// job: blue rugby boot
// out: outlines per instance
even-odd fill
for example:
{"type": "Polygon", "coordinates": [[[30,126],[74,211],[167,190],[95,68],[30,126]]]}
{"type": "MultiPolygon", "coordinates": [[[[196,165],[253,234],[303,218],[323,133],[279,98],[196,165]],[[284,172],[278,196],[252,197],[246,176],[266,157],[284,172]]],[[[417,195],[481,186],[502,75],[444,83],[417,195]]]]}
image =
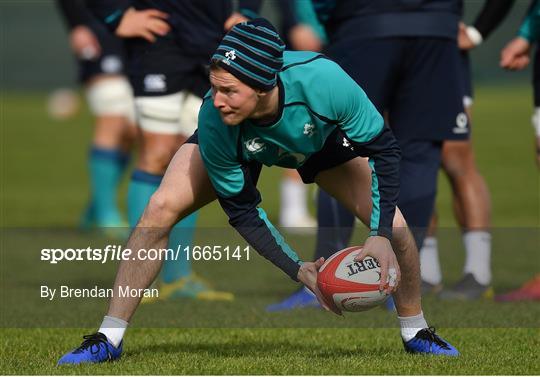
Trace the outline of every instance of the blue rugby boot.
{"type": "Polygon", "coordinates": [[[412,339],[407,342],[403,342],[405,350],[410,353],[439,355],[454,356],[459,356],[459,353],[456,348],[440,337],[435,332],[435,328],[431,327],[420,330],[412,339]]]}
{"type": "Polygon", "coordinates": [[[110,343],[105,335],[99,332],[92,334],[83,336],[84,340],[82,344],[77,348],[61,357],[57,364],[57,365],[70,364],[93,363],[97,363],[116,360],[121,357],[123,341],[118,347],[115,347],[110,343]]]}
{"type": "Polygon", "coordinates": [[[284,311],[302,308],[313,307],[321,307],[315,295],[306,287],[302,287],[302,288],[292,294],[281,302],[269,305],[266,309],[269,312],[273,312],[284,311]]]}
{"type": "Polygon", "coordinates": [[[395,312],[396,310],[396,308],[394,300],[392,296],[390,296],[382,305],[382,307],[386,310],[390,312],[395,312]]]}

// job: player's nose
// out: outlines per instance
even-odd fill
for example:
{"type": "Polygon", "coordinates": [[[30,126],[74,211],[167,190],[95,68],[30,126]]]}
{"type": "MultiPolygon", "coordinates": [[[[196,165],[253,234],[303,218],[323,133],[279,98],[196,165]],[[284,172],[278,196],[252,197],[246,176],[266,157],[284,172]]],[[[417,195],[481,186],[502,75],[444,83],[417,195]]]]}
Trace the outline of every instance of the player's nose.
{"type": "Polygon", "coordinates": [[[214,107],[220,110],[224,109],[226,106],[226,104],[221,93],[220,94],[219,92],[214,95],[213,100],[214,107]]]}

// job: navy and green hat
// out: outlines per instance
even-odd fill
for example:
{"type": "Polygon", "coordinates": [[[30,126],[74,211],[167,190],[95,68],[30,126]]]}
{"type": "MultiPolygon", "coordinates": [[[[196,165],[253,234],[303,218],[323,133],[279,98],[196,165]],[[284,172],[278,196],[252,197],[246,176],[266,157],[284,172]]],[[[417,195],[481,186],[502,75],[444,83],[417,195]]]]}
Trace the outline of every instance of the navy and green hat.
{"type": "Polygon", "coordinates": [[[249,86],[255,88],[268,91],[275,87],[277,82],[277,74],[281,69],[283,62],[283,52],[286,46],[270,22],[262,18],[252,20],[235,25],[224,37],[211,59],[215,63],[249,86]]]}

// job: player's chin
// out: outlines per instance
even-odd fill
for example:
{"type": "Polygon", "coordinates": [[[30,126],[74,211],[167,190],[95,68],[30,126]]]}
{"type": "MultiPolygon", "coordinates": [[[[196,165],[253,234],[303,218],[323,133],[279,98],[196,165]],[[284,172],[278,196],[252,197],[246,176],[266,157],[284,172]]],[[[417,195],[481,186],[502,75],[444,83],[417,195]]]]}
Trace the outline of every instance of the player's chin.
{"type": "Polygon", "coordinates": [[[243,119],[235,113],[233,113],[225,114],[221,113],[221,118],[224,123],[229,126],[235,126],[242,122],[243,119]]]}

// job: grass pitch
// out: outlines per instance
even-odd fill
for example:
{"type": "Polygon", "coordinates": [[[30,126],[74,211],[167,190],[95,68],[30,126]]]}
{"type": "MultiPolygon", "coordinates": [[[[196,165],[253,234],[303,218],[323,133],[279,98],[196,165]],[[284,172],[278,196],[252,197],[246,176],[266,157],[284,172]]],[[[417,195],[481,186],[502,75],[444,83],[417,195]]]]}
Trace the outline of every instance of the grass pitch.
{"type": "MultiPolygon", "coordinates": [[[[424,299],[424,309],[430,323],[438,327],[441,335],[452,342],[463,354],[457,359],[412,356],[404,353],[394,315],[379,309],[338,318],[317,310],[299,310],[291,313],[266,314],[264,308],[295,289],[295,284],[253,252],[250,262],[194,263],[198,273],[214,282],[218,288],[232,291],[237,295],[234,303],[210,303],[182,301],[144,305],[137,313],[127,334],[124,355],[119,362],[88,366],[56,368],[55,363],[62,354],[80,343],[82,335],[95,331],[106,308],[106,300],[57,300],[50,302],[39,298],[39,284],[67,284],[81,287],[96,284],[107,287],[113,283],[115,264],[69,263],[49,266],[39,260],[39,249],[46,247],[64,247],[87,242],[89,236],[73,230],[87,198],[86,151],[91,132],[91,118],[85,111],[71,121],[57,122],[48,119],[42,95],[9,94],[2,97],[2,162],[1,315],[0,373],[5,374],[539,374],[540,304],[499,304],[484,301],[464,304],[439,302],[432,298],[424,299]]],[[[493,204],[493,254],[494,286],[497,292],[514,288],[540,270],[540,214],[538,171],[534,164],[533,131],[530,125],[531,102],[529,87],[487,87],[478,89],[474,113],[473,138],[479,166],[490,186],[493,204]]],[[[449,187],[441,174],[438,202],[440,247],[445,283],[450,284],[459,278],[463,260],[463,247],[452,216],[449,187]]],[[[225,216],[215,203],[202,210],[196,244],[240,242],[231,229],[227,230],[225,216]]],[[[273,221],[277,220],[279,169],[264,169],[260,184],[264,207],[273,221]]],[[[305,259],[309,258],[313,249],[314,237],[290,237],[290,242],[305,259]]],[[[354,243],[362,242],[363,232],[358,228],[354,243]]]]}

